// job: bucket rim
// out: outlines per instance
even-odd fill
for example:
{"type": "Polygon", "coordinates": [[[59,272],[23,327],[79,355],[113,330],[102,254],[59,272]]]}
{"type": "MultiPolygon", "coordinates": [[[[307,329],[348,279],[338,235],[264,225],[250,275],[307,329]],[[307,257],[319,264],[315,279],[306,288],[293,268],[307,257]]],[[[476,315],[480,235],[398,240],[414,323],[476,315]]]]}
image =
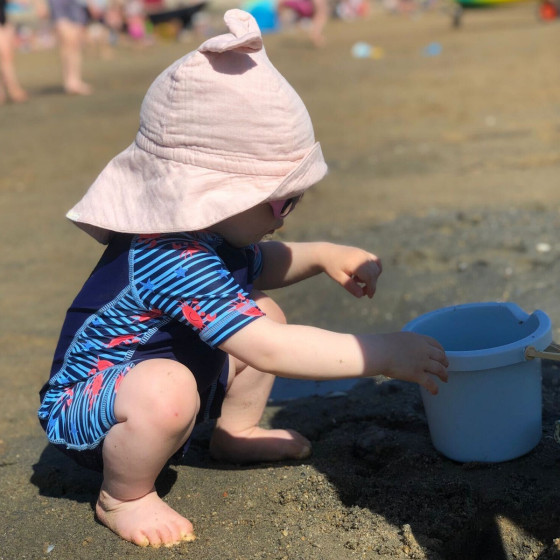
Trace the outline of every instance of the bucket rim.
{"type": "Polygon", "coordinates": [[[407,323],[402,330],[409,332],[422,332],[418,328],[427,321],[437,316],[467,309],[478,308],[505,308],[518,320],[524,322],[533,316],[537,317],[538,327],[526,337],[516,341],[495,347],[473,350],[446,350],[446,355],[449,361],[448,371],[475,371],[492,369],[526,362],[525,350],[528,346],[532,346],[539,350],[543,350],[552,343],[551,322],[547,314],[541,310],[536,310],[530,314],[526,313],[520,306],[512,302],[477,302],[454,305],[434,310],[421,315],[407,323]]]}

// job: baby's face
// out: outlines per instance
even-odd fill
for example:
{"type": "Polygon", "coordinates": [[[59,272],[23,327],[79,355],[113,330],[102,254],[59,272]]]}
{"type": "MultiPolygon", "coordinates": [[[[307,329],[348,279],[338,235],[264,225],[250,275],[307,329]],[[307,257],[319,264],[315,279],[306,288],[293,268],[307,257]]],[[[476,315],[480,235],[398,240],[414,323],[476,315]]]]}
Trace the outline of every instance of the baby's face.
{"type": "Polygon", "coordinates": [[[272,207],[267,203],[263,203],[212,226],[207,229],[220,235],[231,245],[235,247],[243,247],[261,241],[266,234],[271,234],[282,226],[284,222],[284,218],[276,218],[273,213],[272,207]]]}

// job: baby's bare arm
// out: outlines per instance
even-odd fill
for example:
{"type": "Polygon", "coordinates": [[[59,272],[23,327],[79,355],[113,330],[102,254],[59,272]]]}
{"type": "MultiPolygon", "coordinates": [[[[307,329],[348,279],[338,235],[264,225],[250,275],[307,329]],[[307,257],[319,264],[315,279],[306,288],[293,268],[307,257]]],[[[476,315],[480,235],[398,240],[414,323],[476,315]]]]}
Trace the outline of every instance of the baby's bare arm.
{"type": "Polygon", "coordinates": [[[281,377],[320,380],[328,380],[374,376],[379,374],[394,378],[418,383],[433,393],[437,393],[437,385],[434,377],[447,381],[446,368],[448,364],[444,351],[434,339],[413,333],[401,333],[356,335],[337,333],[309,326],[280,324],[263,317],[256,320],[230,338],[219,348],[261,371],[266,371],[281,377]]]}
{"type": "Polygon", "coordinates": [[[255,283],[255,287],[262,290],[279,288],[290,285],[320,273],[324,272],[353,295],[359,297],[366,295],[371,298],[375,292],[376,284],[382,269],[380,259],[375,255],[359,248],[323,242],[299,243],[285,243],[273,241],[259,243],[263,256],[263,270],[261,275],[255,283]]]}

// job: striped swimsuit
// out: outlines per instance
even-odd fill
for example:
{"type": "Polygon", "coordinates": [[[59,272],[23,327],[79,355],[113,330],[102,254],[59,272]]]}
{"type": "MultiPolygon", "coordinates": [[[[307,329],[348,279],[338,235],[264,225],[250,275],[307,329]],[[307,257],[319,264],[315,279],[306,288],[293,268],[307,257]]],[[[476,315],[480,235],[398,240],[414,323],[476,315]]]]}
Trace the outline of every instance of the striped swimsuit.
{"type": "Polygon", "coordinates": [[[54,358],[50,378],[41,391],[39,418],[50,442],[62,449],[77,452],[98,448],[108,431],[116,422],[114,415],[114,400],[122,379],[137,364],[147,359],[164,358],[175,360],[187,366],[195,377],[202,404],[197,421],[219,417],[227,380],[227,354],[217,348],[226,339],[263,314],[249,296],[254,278],[261,272],[261,255],[256,245],[241,249],[234,248],[217,235],[206,233],[178,233],[161,235],[115,235],[97,266],[68,310],[54,358]]]}

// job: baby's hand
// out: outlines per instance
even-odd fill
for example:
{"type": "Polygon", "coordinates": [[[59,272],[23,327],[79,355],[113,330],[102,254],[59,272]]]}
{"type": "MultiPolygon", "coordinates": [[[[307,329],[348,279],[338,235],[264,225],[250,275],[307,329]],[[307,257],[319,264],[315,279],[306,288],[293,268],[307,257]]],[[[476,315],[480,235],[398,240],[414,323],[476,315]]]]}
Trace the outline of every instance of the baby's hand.
{"type": "Polygon", "coordinates": [[[375,255],[358,248],[346,246],[328,244],[328,250],[324,256],[323,263],[324,271],[332,278],[349,292],[356,297],[361,297],[366,295],[371,299],[376,291],[377,280],[382,271],[381,260],[375,255]]]}
{"type": "Polygon", "coordinates": [[[381,335],[384,349],[387,353],[386,358],[387,370],[380,372],[388,377],[417,383],[434,395],[438,393],[438,386],[435,380],[434,376],[447,383],[448,376],[446,370],[449,364],[443,348],[436,340],[428,336],[407,332],[398,332],[381,335]]]}

